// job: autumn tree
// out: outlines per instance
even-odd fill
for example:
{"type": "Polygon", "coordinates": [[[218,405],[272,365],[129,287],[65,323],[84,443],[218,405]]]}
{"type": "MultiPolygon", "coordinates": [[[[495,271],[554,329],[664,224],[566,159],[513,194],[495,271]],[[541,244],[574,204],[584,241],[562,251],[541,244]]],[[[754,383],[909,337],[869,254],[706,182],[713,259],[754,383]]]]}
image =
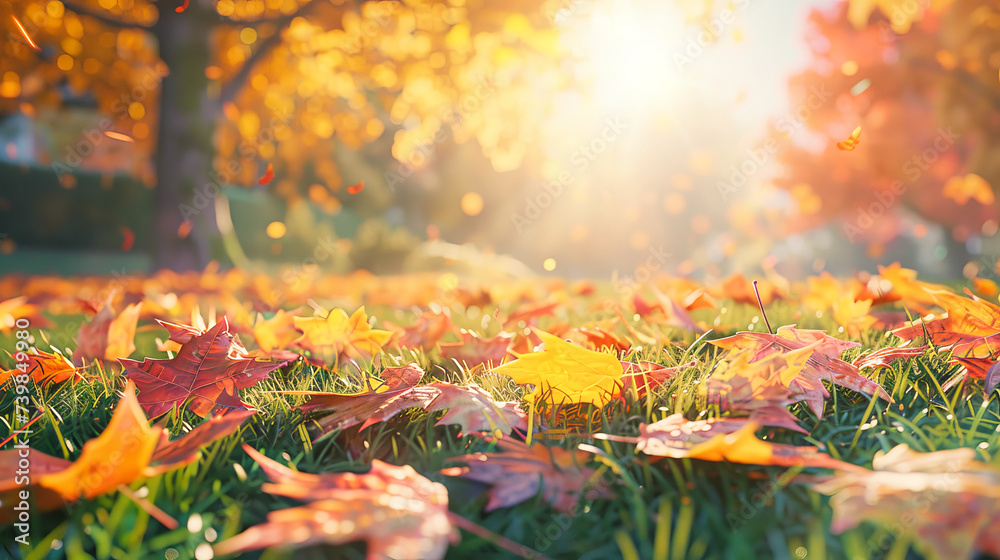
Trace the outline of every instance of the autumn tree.
{"type": "Polygon", "coordinates": [[[234,184],[255,187],[268,162],[274,165],[276,179],[267,187],[295,205],[309,200],[331,214],[340,209],[343,189],[359,179],[345,176],[338,158],[380,140],[400,163],[371,173],[364,197],[385,198],[414,171],[429,162],[435,145],[447,136],[459,142],[475,140],[497,170],[516,168],[524,158],[532,128],[544,106],[531,88],[559,62],[557,35],[551,28],[553,10],[530,1],[478,2],[427,0],[409,2],[321,0],[179,0],[173,3],[132,0],[15,0],[2,24],[6,39],[0,61],[0,114],[20,111],[30,115],[42,105],[56,105],[92,93],[102,117],[97,130],[81,131],[80,153],[49,154],[50,163],[59,175],[72,174],[96,143],[124,141],[153,158],[154,165],[132,169],[154,190],[155,265],[181,269],[200,268],[209,258],[209,235],[215,230],[214,205],[221,185],[234,184]]]}
{"type": "Polygon", "coordinates": [[[828,11],[812,12],[807,40],[812,58],[809,69],[790,79],[792,113],[774,123],[773,134],[782,146],[777,157],[784,170],[777,183],[797,201],[798,210],[790,228],[802,229],[833,221],[849,241],[868,244],[874,257],[888,241],[902,235],[923,237],[927,227],[906,217],[908,212],[946,228],[949,253],[960,267],[966,257],[965,242],[973,236],[992,236],[997,230],[994,185],[1000,184],[1000,62],[993,23],[1000,15],[1000,2],[969,0],[886,0],[849,0],[828,11]],[[857,148],[849,151],[836,147],[860,124],[862,130],[857,148]]]}

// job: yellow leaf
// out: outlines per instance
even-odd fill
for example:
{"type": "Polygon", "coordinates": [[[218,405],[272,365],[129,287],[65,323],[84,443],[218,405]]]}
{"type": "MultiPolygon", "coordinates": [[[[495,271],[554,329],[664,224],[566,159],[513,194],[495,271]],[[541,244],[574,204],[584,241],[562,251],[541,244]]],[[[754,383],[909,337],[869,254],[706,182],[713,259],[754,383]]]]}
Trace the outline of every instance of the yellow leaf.
{"type": "Polygon", "coordinates": [[[304,333],[293,343],[312,352],[314,356],[328,363],[336,363],[342,358],[363,359],[380,352],[383,346],[388,343],[392,336],[391,332],[371,328],[365,310],[363,306],[349,317],[343,310],[336,308],[330,311],[326,318],[318,317],[294,317],[294,326],[304,333]]]}
{"type": "Polygon", "coordinates": [[[592,351],[569,343],[551,334],[535,329],[535,333],[544,342],[544,350],[520,356],[515,360],[493,370],[509,376],[518,384],[531,384],[536,386],[535,390],[527,396],[528,401],[541,397],[551,404],[568,403],[588,403],[599,405],[606,403],[621,387],[623,371],[620,361],[612,354],[592,351]]]}

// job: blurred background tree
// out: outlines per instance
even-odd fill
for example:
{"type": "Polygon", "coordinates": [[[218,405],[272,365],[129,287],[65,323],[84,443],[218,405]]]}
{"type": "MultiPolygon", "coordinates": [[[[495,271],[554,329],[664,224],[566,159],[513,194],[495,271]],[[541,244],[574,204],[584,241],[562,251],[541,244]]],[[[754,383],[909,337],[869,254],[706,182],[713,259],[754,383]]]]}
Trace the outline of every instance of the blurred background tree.
{"type": "Polygon", "coordinates": [[[897,247],[917,245],[932,259],[946,260],[955,272],[973,263],[967,274],[980,267],[973,257],[983,252],[998,230],[995,190],[1000,181],[1000,55],[997,51],[1000,2],[976,0],[890,1],[850,0],[830,10],[813,12],[807,39],[812,59],[807,69],[790,80],[792,107],[802,107],[817,87],[829,91],[829,99],[812,110],[807,124],[812,136],[793,141],[777,121],[771,131],[781,148],[777,157],[783,169],[775,183],[796,199],[795,210],[784,224],[789,231],[802,231],[825,221],[833,224],[841,236],[880,259],[897,247]],[[860,145],[853,151],[841,151],[835,144],[861,125],[860,145]]]}
{"type": "Polygon", "coordinates": [[[513,169],[523,163],[537,112],[524,111],[535,72],[547,72],[559,59],[554,33],[534,2],[380,2],[312,0],[179,0],[173,3],[138,0],[18,0],[2,23],[6,39],[0,64],[0,111],[36,117],[50,106],[94,105],[98,115],[81,136],[64,142],[66,153],[41,154],[40,162],[51,164],[65,185],[74,184],[73,174],[87,169],[128,171],[153,189],[155,265],[179,269],[200,268],[210,260],[220,187],[233,183],[254,189],[268,164],[274,165],[276,177],[267,187],[294,207],[308,200],[323,212],[336,215],[347,204],[363,218],[379,215],[390,205],[392,186],[425,165],[445,134],[461,141],[475,139],[496,169],[513,169]],[[355,197],[345,196],[345,187],[364,180],[367,187],[355,197]],[[117,149],[137,157],[93,158],[117,149]],[[389,153],[404,164],[390,166],[389,153]]]}

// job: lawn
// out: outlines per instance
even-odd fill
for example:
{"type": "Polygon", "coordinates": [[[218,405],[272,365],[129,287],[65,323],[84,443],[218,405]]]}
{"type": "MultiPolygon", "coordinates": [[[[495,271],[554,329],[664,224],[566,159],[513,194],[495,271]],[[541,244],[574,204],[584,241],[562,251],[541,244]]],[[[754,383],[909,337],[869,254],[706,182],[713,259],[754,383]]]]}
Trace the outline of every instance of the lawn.
{"type": "MultiPolygon", "coordinates": [[[[516,558],[520,554],[558,559],[919,558],[950,550],[990,550],[975,537],[986,525],[961,527],[963,511],[950,507],[954,484],[907,496],[903,489],[872,502],[864,522],[836,534],[831,498],[813,485],[849,473],[805,464],[768,465],[754,449],[734,445],[722,460],[658,457],[636,450],[640,427],[679,412],[688,420],[746,416],[754,401],[735,404],[709,396],[708,388],[733,355],[710,342],[751,328],[757,334],[786,325],[827,331],[835,337],[860,342],[839,356],[848,363],[877,349],[905,344],[881,325],[858,329],[883,311],[937,310],[929,296],[911,300],[918,283],[892,286],[901,299],[845,317],[820,308],[823,292],[808,284],[768,285],[763,304],[766,314],[731,282],[691,289],[693,283],[661,278],[658,291],[624,292],[603,284],[542,280],[487,284],[420,274],[409,278],[329,278],[284,298],[281,307],[301,318],[313,316],[306,297],[323,314],[334,308],[353,314],[362,303],[375,330],[413,326],[425,317],[447,314],[449,329],[408,338],[399,334],[376,350],[322,364],[320,353],[294,344],[281,348],[305,355],[236,393],[254,413],[234,432],[202,446],[199,459],[156,476],[134,476],[122,486],[45,511],[35,503],[30,516],[30,546],[12,544],[20,531],[6,524],[3,541],[11,558],[164,558],[168,560],[218,557],[212,547],[267,519],[269,513],[309,502],[264,492],[269,476],[241,446],[247,445],[279,463],[305,473],[365,473],[375,460],[406,466],[447,489],[449,519],[464,518],[460,541],[447,546],[446,558],[516,558]],[[531,400],[532,388],[489,365],[470,367],[442,356],[442,345],[460,341],[465,328],[489,338],[507,330],[517,335],[504,362],[550,351],[553,344],[524,353],[517,345],[538,342],[525,334],[545,331],[621,361],[680,367],[643,390],[622,390],[580,418],[569,400],[559,401],[560,381],[531,400]],[[517,402],[529,425],[527,433],[464,433],[460,424],[437,425],[445,412],[413,407],[367,427],[323,428],[323,416],[295,410],[311,398],[298,392],[365,393],[386,376],[384,370],[413,363],[425,372],[418,386],[478,384],[498,402],[517,402]],[[515,481],[496,496],[505,504],[488,510],[490,485],[441,472],[467,464],[450,459],[473,453],[506,453],[500,442],[524,442],[566,450],[554,470],[515,472],[508,463],[503,474],[515,481]],[[620,347],[600,347],[576,328],[603,328],[620,347]],[[539,482],[543,489],[514,498],[513,488],[539,482]],[[729,460],[741,453],[749,465],[729,460]],[[676,303],[648,308],[644,302],[676,303]],[[890,503],[894,495],[909,507],[890,503]],[[949,550],[948,539],[962,542],[949,550]]],[[[833,459],[871,470],[875,455],[905,444],[918,453],[968,447],[982,463],[993,464],[1000,424],[994,393],[984,396],[983,381],[966,375],[950,349],[933,343],[884,367],[862,368],[861,375],[885,388],[893,403],[824,381],[828,394],[820,418],[799,395],[783,400],[801,430],[750,424],[761,442],[815,447],[833,459]]],[[[143,301],[131,359],[173,357],[157,348],[169,336],[154,318],[192,324],[192,310],[211,326],[225,315],[252,355],[258,353],[254,325],[273,317],[272,309],[256,315],[262,291],[252,275],[207,274],[203,277],[159,276],[118,281],[93,278],[74,281],[95,296],[117,281],[113,307],[120,315],[126,303],[143,301]]],[[[89,360],[74,380],[31,385],[31,449],[70,461],[106,429],[127,385],[117,360],[89,360]]],[[[10,315],[52,320],[48,329],[29,328],[33,348],[50,352],[49,343],[71,356],[81,322],[95,321],[93,308],[82,314],[76,293],[52,278],[10,278],[0,296],[30,293],[29,302],[0,308],[10,315]]],[[[295,530],[280,536],[285,546],[244,553],[245,558],[365,558],[367,534],[379,543],[410,530],[429,540],[404,519],[367,515],[361,500],[345,505],[344,519],[354,519],[345,543],[298,546],[295,530]]],[[[206,421],[187,404],[154,420],[176,438],[206,421]]],[[[12,378],[2,398],[3,424],[15,430],[26,418],[16,415],[12,378]]],[[[16,353],[16,327],[0,338],[0,348],[16,353]]],[[[762,380],[793,368],[789,362],[758,373],[762,380]]],[[[5,471],[0,493],[19,487],[5,471]]],[[[733,437],[720,434],[704,445],[727,445],[733,437]]],[[[848,279],[837,290],[852,290],[859,282],[848,279]]],[[[16,365],[12,356],[2,355],[4,369],[16,365]]],[[[461,347],[475,355],[473,341],[461,347]]]]}

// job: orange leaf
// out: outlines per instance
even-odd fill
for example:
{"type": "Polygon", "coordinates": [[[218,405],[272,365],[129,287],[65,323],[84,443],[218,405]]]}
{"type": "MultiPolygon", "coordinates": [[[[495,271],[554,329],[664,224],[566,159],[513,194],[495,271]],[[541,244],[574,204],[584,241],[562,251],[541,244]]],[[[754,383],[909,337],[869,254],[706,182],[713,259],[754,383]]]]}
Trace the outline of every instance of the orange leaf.
{"type": "Polygon", "coordinates": [[[357,184],[349,186],[346,189],[349,194],[357,194],[361,192],[364,188],[364,181],[362,180],[357,183],[357,184]]]}
{"type": "Polygon", "coordinates": [[[841,142],[837,142],[836,147],[843,151],[853,151],[859,143],[859,139],[861,132],[861,127],[860,125],[855,128],[850,137],[841,142]]]}

